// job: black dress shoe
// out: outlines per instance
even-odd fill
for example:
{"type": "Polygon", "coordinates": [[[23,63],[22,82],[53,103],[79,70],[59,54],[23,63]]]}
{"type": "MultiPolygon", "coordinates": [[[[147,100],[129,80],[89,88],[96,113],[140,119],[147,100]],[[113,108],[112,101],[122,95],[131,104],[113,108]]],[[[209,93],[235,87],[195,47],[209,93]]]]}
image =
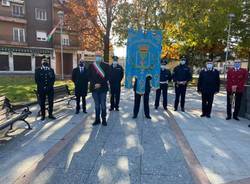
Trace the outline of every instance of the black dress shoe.
{"type": "Polygon", "coordinates": [[[183,108],[180,110],[183,112],[185,112],[185,109],[183,108]]]}
{"type": "Polygon", "coordinates": [[[152,119],[151,116],[146,116],[147,119],[152,119]]]}
{"type": "Polygon", "coordinates": [[[100,120],[97,120],[91,125],[95,126],[100,124],[100,120]]]}
{"type": "Polygon", "coordinates": [[[250,124],[248,126],[250,129],[250,124]]]}
{"type": "Polygon", "coordinates": [[[55,120],[57,118],[52,115],[49,115],[48,118],[52,120],[55,120]]]}
{"type": "Polygon", "coordinates": [[[174,107],[174,111],[177,111],[179,109],[175,108],[174,107]]]}
{"type": "Polygon", "coordinates": [[[138,117],[134,115],[132,118],[135,119],[138,117]]]}
{"type": "Polygon", "coordinates": [[[206,115],[205,114],[201,114],[200,117],[205,117],[206,115]]]}
{"type": "Polygon", "coordinates": [[[45,120],[45,116],[42,116],[40,120],[43,121],[45,120]]]}
{"type": "Polygon", "coordinates": [[[110,107],[109,111],[113,111],[115,109],[111,108],[110,107]]]}
{"type": "Polygon", "coordinates": [[[227,117],[226,120],[230,120],[231,118],[232,117],[227,117]]]}
{"type": "Polygon", "coordinates": [[[107,126],[107,121],[105,120],[103,120],[102,123],[103,126],[107,126]]]}
{"type": "Polygon", "coordinates": [[[237,117],[233,117],[234,120],[239,121],[241,120],[237,117]]]}
{"type": "Polygon", "coordinates": [[[117,111],[119,111],[119,108],[114,109],[117,111]]]}
{"type": "Polygon", "coordinates": [[[211,118],[211,116],[210,115],[206,115],[207,118],[211,118]]]}
{"type": "Polygon", "coordinates": [[[84,110],[83,113],[87,114],[87,112],[88,111],[84,110]]]}
{"type": "Polygon", "coordinates": [[[76,110],[75,114],[79,114],[79,110],[76,110]]]}

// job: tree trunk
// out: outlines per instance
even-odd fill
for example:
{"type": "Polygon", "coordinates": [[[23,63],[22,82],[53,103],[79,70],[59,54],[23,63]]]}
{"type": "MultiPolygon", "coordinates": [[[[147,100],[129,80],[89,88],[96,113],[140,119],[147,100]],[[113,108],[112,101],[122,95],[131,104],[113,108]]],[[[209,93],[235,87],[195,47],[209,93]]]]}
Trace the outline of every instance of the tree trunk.
{"type": "Polygon", "coordinates": [[[104,51],[103,49],[104,53],[104,62],[110,63],[109,62],[109,52],[110,48],[109,50],[110,46],[110,38],[108,37],[110,37],[109,33],[106,33],[104,37],[104,51]]]}

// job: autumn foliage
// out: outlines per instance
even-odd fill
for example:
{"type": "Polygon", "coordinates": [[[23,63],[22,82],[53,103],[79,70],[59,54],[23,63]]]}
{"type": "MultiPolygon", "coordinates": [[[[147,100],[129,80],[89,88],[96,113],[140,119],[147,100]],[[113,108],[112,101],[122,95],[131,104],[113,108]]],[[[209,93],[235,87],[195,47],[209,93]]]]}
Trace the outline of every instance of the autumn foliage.
{"type": "Polygon", "coordinates": [[[97,7],[96,0],[71,0],[66,3],[65,8],[66,13],[65,18],[65,24],[71,29],[79,34],[79,37],[81,49],[85,50],[94,51],[100,50],[102,49],[101,34],[100,34],[102,31],[100,26],[98,25],[97,20],[97,7]]]}

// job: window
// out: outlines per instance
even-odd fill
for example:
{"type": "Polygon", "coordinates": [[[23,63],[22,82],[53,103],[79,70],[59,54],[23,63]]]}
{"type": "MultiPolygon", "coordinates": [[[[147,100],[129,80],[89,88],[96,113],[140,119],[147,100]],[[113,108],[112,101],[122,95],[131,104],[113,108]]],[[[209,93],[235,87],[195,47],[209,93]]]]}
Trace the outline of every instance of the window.
{"type": "Polygon", "coordinates": [[[43,9],[35,8],[35,16],[37,20],[39,20],[46,21],[47,19],[47,13],[45,9],[43,9]]]}
{"type": "Polygon", "coordinates": [[[22,17],[24,16],[24,6],[20,5],[13,5],[12,8],[12,14],[13,16],[22,17]]]}
{"type": "Polygon", "coordinates": [[[9,71],[9,60],[8,55],[0,55],[0,71],[9,71]]]}
{"type": "Polygon", "coordinates": [[[63,34],[62,37],[62,44],[66,46],[69,46],[70,44],[69,39],[69,35],[63,34]]]}
{"type": "Polygon", "coordinates": [[[47,33],[42,31],[37,31],[36,34],[37,41],[47,41],[47,33]]]}
{"type": "Polygon", "coordinates": [[[32,70],[31,61],[31,56],[19,56],[15,55],[14,57],[13,55],[14,67],[14,71],[30,71],[32,70]]]}
{"type": "Polygon", "coordinates": [[[8,0],[2,0],[2,5],[5,6],[10,6],[10,1],[8,0]]]}
{"type": "Polygon", "coordinates": [[[25,30],[22,28],[13,28],[13,41],[20,42],[25,42],[25,30]]]}

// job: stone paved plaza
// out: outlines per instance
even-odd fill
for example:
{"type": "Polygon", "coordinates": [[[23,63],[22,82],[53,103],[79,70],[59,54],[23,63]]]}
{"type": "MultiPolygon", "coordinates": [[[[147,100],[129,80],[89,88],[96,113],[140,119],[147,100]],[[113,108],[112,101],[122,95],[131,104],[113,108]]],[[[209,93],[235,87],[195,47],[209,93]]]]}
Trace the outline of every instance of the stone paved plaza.
{"type": "Polygon", "coordinates": [[[205,184],[237,184],[250,183],[250,130],[247,126],[248,120],[243,119],[239,122],[233,121],[225,121],[225,93],[218,94],[215,99],[214,110],[211,119],[199,118],[201,102],[200,98],[194,89],[190,89],[187,94],[186,112],[174,112],[172,107],[174,94],[172,89],[169,93],[169,110],[164,112],[162,107],[154,111],[154,92],[151,93],[150,102],[152,120],[144,119],[142,105],[140,110],[140,114],[137,119],[132,119],[133,101],[133,90],[123,90],[121,97],[120,112],[112,112],[108,114],[108,127],[99,126],[95,127],[91,125],[94,120],[93,102],[90,95],[88,99],[88,114],[75,115],[73,105],[68,106],[64,103],[57,105],[55,114],[58,120],[41,122],[36,119],[37,106],[32,107],[33,114],[29,120],[34,128],[30,131],[23,129],[23,124],[16,124],[14,131],[10,132],[1,139],[0,150],[0,183],[8,184],[12,183],[53,184],[62,183],[96,184],[100,183],[105,184],[194,184],[198,183],[205,184]]]}

